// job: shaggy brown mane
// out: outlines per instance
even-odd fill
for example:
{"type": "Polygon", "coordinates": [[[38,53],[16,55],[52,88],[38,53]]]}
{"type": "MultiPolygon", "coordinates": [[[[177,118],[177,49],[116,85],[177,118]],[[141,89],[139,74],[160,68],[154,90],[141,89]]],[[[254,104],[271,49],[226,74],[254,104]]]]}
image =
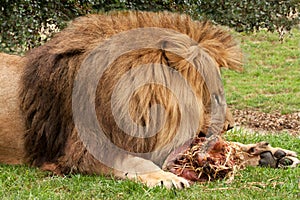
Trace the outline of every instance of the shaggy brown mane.
{"type": "MultiPolygon", "coordinates": [[[[187,35],[195,41],[203,51],[203,55],[210,55],[219,66],[237,70],[240,70],[241,60],[241,53],[238,46],[227,32],[206,22],[193,21],[188,16],[165,12],[158,13],[146,12],[116,12],[102,15],[90,15],[76,19],[66,28],[44,45],[32,50],[26,55],[28,59],[22,79],[23,84],[20,93],[21,109],[25,116],[26,125],[25,144],[26,152],[29,163],[36,166],[41,166],[45,163],[57,163],[62,173],[76,172],[89,173],[98,172],[93,167],[97,162],[86,150],[80,141],[74,125],[72,113],[72,92],[74,80],[78,70],[86,57],[104,40],[118,33],[136,28],[151,27],[167,28],[187,35]]],[[[121,134],[110,113],[110,98],[112,94],[112,89],[120,77],[129,69],[142,64],[153,63],[161,63],[178,70],[181,74],[192,82],[192,86],[197,92],[197,96],[203,105],[203,112],[209,112],[204,109],[209,99],[206,93],[202,79],[185,60],[175,55],[161,50],[145,49],[129,53],[117,59],[111,66],[117,66],[122,64],[120,68],[110,67],[105,72],[104,79],[99,82],[96,95],[96,107],[98,119],[109,137],[113,141],[127,150],[135,152],[148,152],[169,141],[176,130],[176,122],[180,119],[174,98],[166,88],[151,86],[146,87],[136,92],[131,103],[132,116],[139,123],[149,124],[148,113],[138,110],[142,108],[148,109],[151,103],[162,102],[169,114],[170,121],[157,136],[142,140],[121,134]],[[145,94],[153,94],[145,99],[145,94]],[[171,132],[167,136],[165,132],[171,132]]],[[[206,123],[204,118],[200,126],[206,123]]],[[[163,72],[157,70],[158,74],[163,72]]]]}

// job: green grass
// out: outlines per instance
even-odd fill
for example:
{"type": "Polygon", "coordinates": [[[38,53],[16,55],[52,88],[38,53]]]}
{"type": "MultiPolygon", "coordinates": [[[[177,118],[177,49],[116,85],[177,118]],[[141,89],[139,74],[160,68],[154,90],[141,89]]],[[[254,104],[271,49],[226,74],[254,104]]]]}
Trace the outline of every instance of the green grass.
{"type": "MultiPolygon", "coordinates": [[[[113,180],[100,176],[91,176],[75,175],[68,177],[58,177],[34,168],[23,166],[12,166],[0,165],[0,199],[125,199],[231,199],[279,199],[300,199],[300,167],[293,169],[277,169],[250,167],[239,172],[231,183],[226,180],[194,185],[190,188],[181,191],[164,189],[159,187],[150,189],[141,184],[130,181],[113,180]]],[[[261,32],[247,35],[236,34],[246,55],[245,71],[241,73],[223,70],[224,83],[228,104],[232,107],[240,109],[250,108],[268,112],[279,111],[283,113],[295,112],[300,110],[300,66],[299,62],[300,50],[300,30],[293,30],[293,36],[286,38],[284,43],[280,43],[276,34],[261,32]]],[[[244,130],[233,130],[226,135],[227,139],[231,141],[237,141],[245,143],[253,143],[261,141],[269,141],[272,145],[300,152],[299,136],[291,136],[286,133],[271,134],[249,133],[244,130]]]]}
{"type": "MultiPolygon", "coordinates": [[[[300,168],[292,169],[275,169],[255,167],[249,167],[239,172],[230,184],[227,180],[223,180],[209,183],[193,185],[191,188],[180,191],[174,190],[168,190],[160,187],[149,189],[141,184],[128,181],[114,180],[99,176],[91,176],[75,175],[68,177],[62,177],[52,176],[48,173],[42,172],[38,169],[21,166],[10,166],[0,165],[0,198],[3,199],[147,199],[238,199],[276,199],[280,200],[285,199],[296,199],[300,197],[300,189],[298,185],[300,180],[300,168]]],[[[258,133],[245,133],[245,131],[235,131],[230,132],[227,136],[227,139],[247,143],[252,143],[264,140],[269,142],[275,146],[281,146],[281,147],[295,150],[300,154],[300,147],[299,138],[293,137],[288,134],[283,133],[279,135],[262,135],[258,133]]]]}
{"type": "Polygon", "coordinates": [[[227,102],[229,106],[239,109],[243,109],[248,108],[260,110],[266,112],[275,112],[288,113],[300,111],[300,31],[296,29],[293,29],[290,36],[286,36],[283,43],[279,43],[277,34],[271,34],[264,31],[252,34],[235,34],[241,43],[241,46],[245,55],[245,59],[244,72],[239,73],[228,70],[223,70],[223,77],[226,94],[227,102]]]}

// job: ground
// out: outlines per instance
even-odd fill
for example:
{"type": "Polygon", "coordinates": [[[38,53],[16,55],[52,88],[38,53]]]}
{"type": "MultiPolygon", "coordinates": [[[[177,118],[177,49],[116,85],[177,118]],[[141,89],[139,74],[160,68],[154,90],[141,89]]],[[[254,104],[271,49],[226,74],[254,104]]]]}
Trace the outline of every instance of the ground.
{"type": "Polygon", "coordinates": [[[254,131],[262,132],[277,133],[283,131],[287,132],[293,135],[300,135],[300,112],[296,112],[287,114],[281,114],[280,112],[270,113],[266,113],[256,110],[247,109],[245,110],[234,110],[233,113],[237,127],[242,127],[250,129],[254,131]]]}

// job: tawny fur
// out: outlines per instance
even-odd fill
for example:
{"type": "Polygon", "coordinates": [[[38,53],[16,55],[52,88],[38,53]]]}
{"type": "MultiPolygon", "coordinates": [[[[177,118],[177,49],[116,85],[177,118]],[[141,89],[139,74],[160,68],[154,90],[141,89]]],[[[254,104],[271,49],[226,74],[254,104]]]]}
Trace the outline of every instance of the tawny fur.
{"type": "MultiPolygon", "coordinates": [[[[188,16],[164,12],[159,13],[143,12],[117,12],[106,15],[91,15],[75,19],[69,26],[44,45],[33,50],[26,55],[28,59],[22,79],[22,86],[20,94],[21,109],[24,114],[26,123],[25,145],[27,162],[33,165],[41,167],[54,162],[61,173],[79,172],[84,173],[106,173],[108,169],[93,157],[86,149],[82,143],[74,126],[71,103],[72,91],[75,76],[82,62],[91,52],[95,48],[106,39],[120,32],[142,27],[157,27],[171,29],[187,35],[197,42],[205,57],[215,62],[209,62],[208,68],[223,67],[239,70],[241,63],[241,51],[229,33],[206,22],[193,21],[188,16]]],[[[180,114],[176,100],[166,88],[152,85],[144,87],[135,93],[131,101],[131,114],[136,123],[149,126],[149,107],[154,103],[159,103],[165,107],[168,117],[162,130],[152,138],[140,139],[126,135],[117,126],[111,113],[110,98],[115,84],[126,71],[142,64],[157,63],[166,65],[180,72],[189,82],[196,95],[202,115],[199,125],[199,131],[205,132],[209,124],[209,115],[210,99],[208,91],[202,78],[189,63],[182,58],[169,52],[157,49],[144,49],[128,53],[120,57],[106,70],[97,90],[96,97],[96,110],[99,121],[107,136],[117,145],[130,152],[148,152],[156,149],[170,141],[175,133],[180,119],[180,114]]],[[[160,69],[152,75],[164,73],[160,69]]],[[[174,40],[183,41],[181,37],[174,40]]],[[[190,48],[186,43],[184,48],[190,48]]],[[[227,119],[231,124],[233,119],[227,119]]],[[[198,134],[196,133],[180,133],[184,134],[198,134]]]]}
{"type": "Polygon", "coordinates": [[[20,80],[21,74],[23,70],[23,63],[25,62],[25,58],[19,56],[4,54],[6,53],[0,53],[0,81],[1,85],[0,90],[0,163],[13,164],[20,164],[24,162],[25,151],[24,148],[24,138],[23,140],[25,130],[23,117],[19,108],[19,104],[18,94],[20,86],[20,80]]]}

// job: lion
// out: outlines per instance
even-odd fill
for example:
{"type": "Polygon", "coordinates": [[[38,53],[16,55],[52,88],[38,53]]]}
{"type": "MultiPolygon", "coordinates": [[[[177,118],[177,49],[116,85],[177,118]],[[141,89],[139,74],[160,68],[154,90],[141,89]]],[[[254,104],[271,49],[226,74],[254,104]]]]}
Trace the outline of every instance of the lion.
{"type": "MultiPolygon", "coordinates": [[[[166,12],[158,12],[123,11],[106,14],[96,14],[80,17],[72,21],[69,26],[57,34],[47,43],[28,52],[25,57],[19,57],[0,54],[5,59],[1,82],[9,83],[1,89],[1,108],[8,107],[1,115],[1,130],[0,163],[17,164],[23,163],[59,174],[76,173],[110,175],[123,179],[137,180],[151,187],[162,184],[168,188],[174,187],[179,188],[189,187],[189,183],[186,179],[161,169],[165,159],[175,149],[197,135],[209,136],[213,112],[210,90],[202,74],[208,72],[208,77],[213,79],[220,76],[220,68],[224,67],[240,71],[242,63],[242,53],[238,45],[228,32],[207,22],[193,21],[189,16],[166,12]],[[135,43],[136,49],[126,49],[130,42],[135,43]],[[126,51],[114,57],[111,55],[125,48],[126,51]],[[6,106],[6,100],[11,101],[11,107],[6,106]],[[114,58],[111,62],[107,62],[107,58],[114,58]]],[[[221,120],[220,127],[216,134],[223,133],[234,126],[234,120],[222,97],[216,93],[214,97],[224,110],[225,118],[221,120]]]]}
{"type": "MultiPolygon", "coordinates": [[[[174,147],[178,146],[199,132],[206,134],[209,124],[209,117],[203,117],[210,115],[210,95],[200,74],[181,56],[185,53],[190,57],[191,61],[209,68],[216,69],[220,66],[238,70],[241,64],[241,53],[230,34],[205,22],[192,21],[189,16],[165,12],[158,13],[146,12],[118,12],[109,14],[95,15],[90,15],[76,19],[66,28],[44,45],[33,50],[26,55],[27,61],[23,75],[20,95],[21,109],[25,117],[26,130],[25,139],[26,161],[34,166],[45,168],[50,167],[60,174],[72,173],[97,174],[112,174],[120,178],[138,179],[150,186],[156,185],[162,182],[168,187],[173,184],[178,188],[189,186],[187,181],[168,172],[162,171],[158,165],[162,165],[163,160],[169,152],[158,153],[145,158],[127,154],[112,163],[112,167],[108,167],[95,158],[81,141],[78,130],[83,124],[75,125],[71,99],[74,94],[75,77],[83,64],[91,66],[99,56],[94,50],[101,44],[116,34],[134,29],[153,27],[171,30],[162,41],[156,41],[165,49],[149,47],[130,51],[116,58],[111,65],[105,70],[96,90],[95,101],[95,111],[101,128],[112,143],[116,146],[132,153],[143,153],[154,152],[170,143],[178,130],[180,121],[180,109],[176,100],[184,99],[186,107],[199,110],[201,118],[196,122],[199,128],[195,130],[185,126],[186,132],[180,136],[181,140],[174,147]],[[189,81],[190,87],[195,93],[196,103],[191,101],[189,96],[174,97],[167,87],[162,87],[158,84],[150,84],[137,88],[129,102],[130,116],[135,123],[149,129],[151,123],[150,114],[149,110],[152,104],[159,104],[163,106],[167,117],[163,126],[156,135],[144,138],[130,136],[122,130],[115,121],[112,108],[119,106],[120,102],[111,102],[113,90],[123,75],[130,70],[134,77],[128,78],[125,82],[128,86],[127,91],[135,91],[135,77],[142,77],[150,82],[154,82],[161,76],[166,85],[177,84],[177,80],[169,80],[172,75],[164,69],[150,65],[142,72],[133,72],[134,68],[151,63],[161,64],[179,72],[182,77],[189,81]],[[182,55],[177,55],[167,49],[170,48],[184,52],[182,55]],[[128,171],[115,169],[117,165],[121,168],[128,168],[128,171]],[[144,169],[151,171],[151,173],[138,173],[144,169]],[[200,47],[200,52],[193,51],[194,47],[200,47]]],[[[92,80],[97,73],[92,68],[83,73],[92,80]]],[[[81,135],[89,135],[96,127],[83,128],[81,135]]],[[[121,120],[125,119],[126,111],[117,111],[120,116],[121,120]]],[[[82,113],[89,109],[77,104],[82,113]]],[[[225,129],[233,126],[231,120],[225,129]]],[[[78,99],[89,95],[79,94],[78,99]]],[[[192,122],[194,116],[187,116],[192,122]]],[[[158,113],[154,113],[154,117],[159,117],[158,113]]],[[[84,116],[90,121],[88,114],[84,116]]],[[[78,87],[90,87],[84,85],[78,87]]],[[[86,143],[94,143],[90,140],[86,143]]]]}

